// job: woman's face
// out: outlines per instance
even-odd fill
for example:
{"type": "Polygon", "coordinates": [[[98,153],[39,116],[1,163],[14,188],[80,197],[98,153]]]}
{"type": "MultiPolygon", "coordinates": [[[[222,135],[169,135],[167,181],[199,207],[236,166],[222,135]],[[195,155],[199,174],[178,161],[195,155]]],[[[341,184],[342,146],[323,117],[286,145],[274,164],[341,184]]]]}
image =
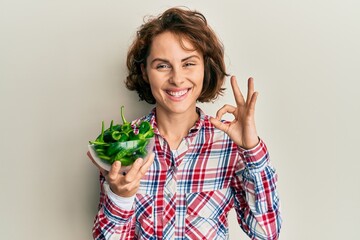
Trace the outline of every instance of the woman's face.
{"type": "Polygon", "coordinates": [[[196,51],[193,45],[185,39],[181,39],[184,49],[181,45],[179,37],[169,32],[165,32],[156,36],[153,40],[149,56],[148,55],[146,69],[142,69],[144,78],[150,83],[152,93],[156,101],[157,106],[157,110],[164,111],[169,114],[174,113],[184,113],[188,111],[194,112],[196,107],[196,102],[202,90],[204,75],[204,64],[202,52],[196,51]]]}

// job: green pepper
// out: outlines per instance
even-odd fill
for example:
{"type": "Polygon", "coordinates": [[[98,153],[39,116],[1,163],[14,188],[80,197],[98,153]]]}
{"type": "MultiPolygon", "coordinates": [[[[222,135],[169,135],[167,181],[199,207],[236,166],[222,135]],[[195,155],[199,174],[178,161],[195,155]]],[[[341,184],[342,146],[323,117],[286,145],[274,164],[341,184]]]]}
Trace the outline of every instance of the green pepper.
{"type": "Polygon", "coordinates": [[[94,145],[94,148],[99,158],[111,164],[115,161],[121,161],[123,166],[127,166],[132,164],[136,159],[140,157],[144,157],[147,153],[146,147],[149,141],[146,139],[154,136],[154,132],[152,127],[148,121],[141,121],[138,126],[138,132],[136,135],[130,122],[127,122],[124,116],[124,105],[121,108],[121,116],[123,124],[121,125],[119,124],[115,125],[113,119],[111,122],[109,128],[105,130],[104,121],[102,121],[102,125],[101,134],[97,137],[95,141],[89,141],[89,143],[94,145]],[[137,145],[130,149],[126,149],[120,145],[123,142],[129,141],[131,140],[137,140],[136,144],[137,145]]]}
{"type": "Polygon", "coordinates": [[[120,151],[113,157],[113,160],[119,160],[123,158],[124,157],[129,154],[129,151],[126,149],[124,149],[120,151]]]}
{"type": "Polygon", "coordinates": [[[109,144],[105,142],[100,142],[97,140],[93,141],[89,141],[89,143],[95,145],[95,147],[100,146],[109,146],[109,144]]]}
{"type": "Polygon", "coordinates": [[[136,158],[145,156],[147,152],[146,149],[146,147],[149,141],[145,139],[141,139],[137,141],[137,145],[134,148],[130,149],[132,155],[136,156],[136,158]]]}
{"type": "Polygon", "coordinates": [[[143,137],[139,137],[139,139],[150,138],[154,136],[154,133],[152,128],[149,122],[148,121],[145,121],[141,122],[141,123],[139,127],[139,134],[143,134],[143,137]]]}
{"type": "Polygon", "coordinates": [[[134,162],[133,158],[129,157],[126,157],[128,156],[122,158],[118,161],[120,161],[122,166],[128,166],[134,163],[134,162]]]}
{"type": "Polygon", "coordinates": [[[145,121],[141,122],[141,123],[139,127],[139,134],[144,134],[150,130],[151,128],[151,126],[149,122],[148,121],[145,121]]]}
{"type": "Polygon", "coordinates": [[[97,141],[101,142],[105,142],[107,143],[112,141],[111,132],[110,128],[105,130],[104,129],[104,121],[102,121],[102,131],[101,133],[96,140],[97,141]]]}
{"type": "Polygon", "coordinates": [[[102,146],[96,146],[95,149],[96,152],[99,153],[104,153],[105,152],[105,148],[102,146]]]}
{"type": "Polygon", "coordinates": [[[142,158],[146,156],[147,155],[147,151],[146,148],[142,148],[140,149],[135,152],[134,152],[133,156],[137,159],[138,158],[142,158]]]}
{"type": "Polygon", "coordinates": [[[137,144],[136,148],[139,149],[144,147],[148,144],[149,140],[144,139],[140,139],[137,143],[137,144]]]}
{"type": "Polygon", "coordinates": [[[133,130],[130,123],[126,121],[125,117],[124,116],[124,106],[121,106],[121,116],[123,123],[123,125],[121,127],[121,131],[128,134],[133,131],[133,130]]]}
{"type": "Polygon", "coordinates": [[[104,121],[102,121],[102,128],[101,133],[97,138],[95,141],[89,141],[90,144],[93,144],[96,152],[99,156],[99,157],[103,159],[107,158],[108,157],[104,155],[105,149],[108,145],[104,140],[104,121]]]}
{"type": "Polygon", "coordinates": [[[106,154],[100,153],[97,152],[97,156],[101,159],[109,162],[112,163],[111,158],[110,157],[105,155],[106,154]]]}
{"type": "Polygon", "coordinates": [[[125,150],[122,145],[124,143],[118,142],[117,142],[110,144],[110,145],[107,150],[107,155],[110,156],[111,156],[120,152],[121,151],[125,150]]]}
{"type": "Polygon", "coordinates": [[[130,132],[129,136],[129,140],[145,140],[146,138],[150,138],[154,136],[153,130],[151,129],[149,130],[145,133],[141,133],[135,134],[134,132],[130,132]]]}
{"type": "Polygon", "coordinates": [[[121,137],[122,134],[118,131],[113,131],[111,134],[113,140],[118,141],[121,137]]]}
{"type": "Polygon", "coordinates": [[[137,135],[133,132],[130,132],[129,135],[129,139],[130,141],[137,140],[139,139],[139,135],[137,135]]]}
{"type": "Polygon", "coordinates": [[[143,135],[145,136],[143,137],[147,138],[151,138],[155,135],[152,129],[151,129],[143,135]]]}
{"type": "Polygon", "coordinates": [[[119,125],[114,125],[112,128],[113,131],[121,131],[121,125],[117,124],[119,125]]]}
{"type": "Polygon", "coordinates": [[[122,133],[120,139],[117,141],[122,142],[128,141],[129,137],[127,133],[122,133]]]}
{"type": "Polygon", "coordinates": [[[102,128],[101,133],[96,140],[98,142],[104,142],[104,121],[102,121],[102,128]]]}
{"type": "Polygon", "coordinates": [[[110,131],[113,131],[113,120],[111,120],[110,127],[109,126],[110,131]]]}

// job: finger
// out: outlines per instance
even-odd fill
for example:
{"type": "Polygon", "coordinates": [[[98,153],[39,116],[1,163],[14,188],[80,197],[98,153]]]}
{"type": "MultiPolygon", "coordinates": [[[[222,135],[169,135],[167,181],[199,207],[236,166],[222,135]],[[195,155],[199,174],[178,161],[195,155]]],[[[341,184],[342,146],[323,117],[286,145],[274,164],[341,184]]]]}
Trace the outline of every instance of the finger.
{"type": "Polygon", "coordinates": [[[155,153],[152,152],[150,155],[148,155],[147,159],[144,160],[145,162],[141,167],[137,173],[136,178],[135,180],[134,178],[134,182],[138,182],[140,185],[140,181],[147,172],[150,167],[151,166],[153,162],[155,157],[155,153]]]}
{"type": "Polygon", "coordinates": [[[152,152],[146,161],[145,164],[144,163],[140,169],[140,173],[142,174],[141,178],[144,174],[145,175],[149,168],[153,163],[155,157],[155,153],[153,152],[152,152]]]}
{"type": "Polygon", "coordinates": [[[225,105],[217,111],[216,115],[216,119],[221,120],[222,116],[227,113],[230,113],[234,115],[236,114],[236,107],[226,104],[227,105],[225,105]]]}
{"type": "Polygon", "coordinates": [[[90,152],[88,150],[87,155],[95,166],[97,167],[104,177],[107,173],[109,172],[107,171],[98,165],[97,163],[93,158],[90,152]]]}
{"type": "Polygon", "coordinates": [[[141,158],[138,158],[133,164],[128,172],[125,176],[125,180],[127,183],[131,182],[135,179],[138,174],[139,170],[143,164],[144,162],[145,161],[141,158]]]}
{"type": "Polygon", "coordinates": [[[231,84],[233,91],[234,96],[237,106],[239,106],[244,105],[245,101],[244,102],[244,98],[237,83],[236,77],[234,76],[232,76],[231,79],[231,84]]]}
{"type": "Polygon", "coordinates": [[[249,110],[251,114],[253,114],[255,110],[255,106],[256,104],[257,98],[259,94],[258,92],[254,92],[252,96],[251,97],[249,104],[249,110]]]}
{"type": "Polygon", "coordinates": [[[230,125],[225,123],[221,121],[216,118],[211,117],[210,120],[210,121],[216,128],[221,130],[225,132],[226,133],[228,133],[230,125]]]}
{"type": "Polygon", "coordinates": [[[246,102],[249,104],[253,95],[254,91],[254,80],[251,76],[248,80],[248,86],[247,97],[246,102]]]}
{"type": "Polygon", "coordinates": [[[112,182],[116,181],[117,180],[119,176],[119,172],[121,167],[121,162],[119,161],[115,161],[112,165],[110,170],[107,176],[108,176],[109,181],[112,182]]]}

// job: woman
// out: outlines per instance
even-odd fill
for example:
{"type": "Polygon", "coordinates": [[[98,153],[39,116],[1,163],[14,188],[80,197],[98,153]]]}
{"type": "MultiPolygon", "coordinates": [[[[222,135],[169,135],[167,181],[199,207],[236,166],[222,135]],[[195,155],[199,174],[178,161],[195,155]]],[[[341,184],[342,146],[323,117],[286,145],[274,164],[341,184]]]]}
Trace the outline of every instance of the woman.
{"type": "Polygon", "coordinates": [[[127,64],[129,71],[126,83],[128,89],[137,91],[140,99],[156,106],[150,114],[132,123],[147,119],[154,128],[155,142],[154,154],[143,164],[143,159],[137,159],[129,172],[125,175],[119,174],[121,163],[116,161],[109,172],[100,168],[101,189],[99,211],[94,221],[93,236],[97,239],[228,239],[227,213],[234,207],[236,211],[239,224],[246,234],[253,239],[278,239],[281,222],[279,211],[279,201],[276,191],[276,175],[269,163],[269,156],[265,144],[257,135],[254,118],[255,105],[258,93],[254,91],[254,80],[249,78],[247,96],[245,100],[237,84],[235,76],[231,76],[231,84],[237,106],[224,105],[217,113],[216,118],[209,117],[195,105],[199,102],[211,102],[223,93],[223,82],[226,76],[223,47],[201,13],[177,8],[171,8],[158,17],[148,20],[140,29],[128,53],[127,64]],[[221,117],[228,112],[235,116],[232,122],[221,121],[221,117]]]}

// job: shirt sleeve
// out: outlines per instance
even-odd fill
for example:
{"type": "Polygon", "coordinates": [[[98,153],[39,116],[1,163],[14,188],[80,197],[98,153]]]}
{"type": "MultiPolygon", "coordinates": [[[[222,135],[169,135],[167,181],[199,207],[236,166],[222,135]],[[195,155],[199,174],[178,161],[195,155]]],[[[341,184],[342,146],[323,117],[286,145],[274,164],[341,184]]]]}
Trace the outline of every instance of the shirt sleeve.
{"type": "Polygon", "coordinates": [[[129,197],[123,197],[119,196],[112,192],[107,182],[104,182],[103,187],[104,185],[105,192],[112,202],[123,209],[129,211],[131,210],[134,202],[135,196],[129,197]]]}
{"type": "Polygon", "coordinates": [[[279,209],[279,200],[276,188],[277,176],[274,168],[269,165],[269,155],[265,143],[260,139],[259,143],[254,148],[246,150],[238,147],[239,160],[237,164],[237,169],[231,184],[235,199],[235,208],[239,224],[244,231],[252,239],[264,239],[269,240],[278,239],[281,225],[281,219],[279,209]]]}
{"type": "Polygon", "coordinates": [[[129,209],[127,204],[134,199],[122,198],[112,193],[108,185],[105,180],[104,176],[100,174],[100,199],[98,208],[99,210],[96,216],[94,221],[93,232],[93,238],[97,240],[104,239],[131,239],[133,232],[131,231],[134,220],[134,208],[133,206],[129,209]],[[125,209],[122,204],[122,203],[125,203],[125,209]]]}

